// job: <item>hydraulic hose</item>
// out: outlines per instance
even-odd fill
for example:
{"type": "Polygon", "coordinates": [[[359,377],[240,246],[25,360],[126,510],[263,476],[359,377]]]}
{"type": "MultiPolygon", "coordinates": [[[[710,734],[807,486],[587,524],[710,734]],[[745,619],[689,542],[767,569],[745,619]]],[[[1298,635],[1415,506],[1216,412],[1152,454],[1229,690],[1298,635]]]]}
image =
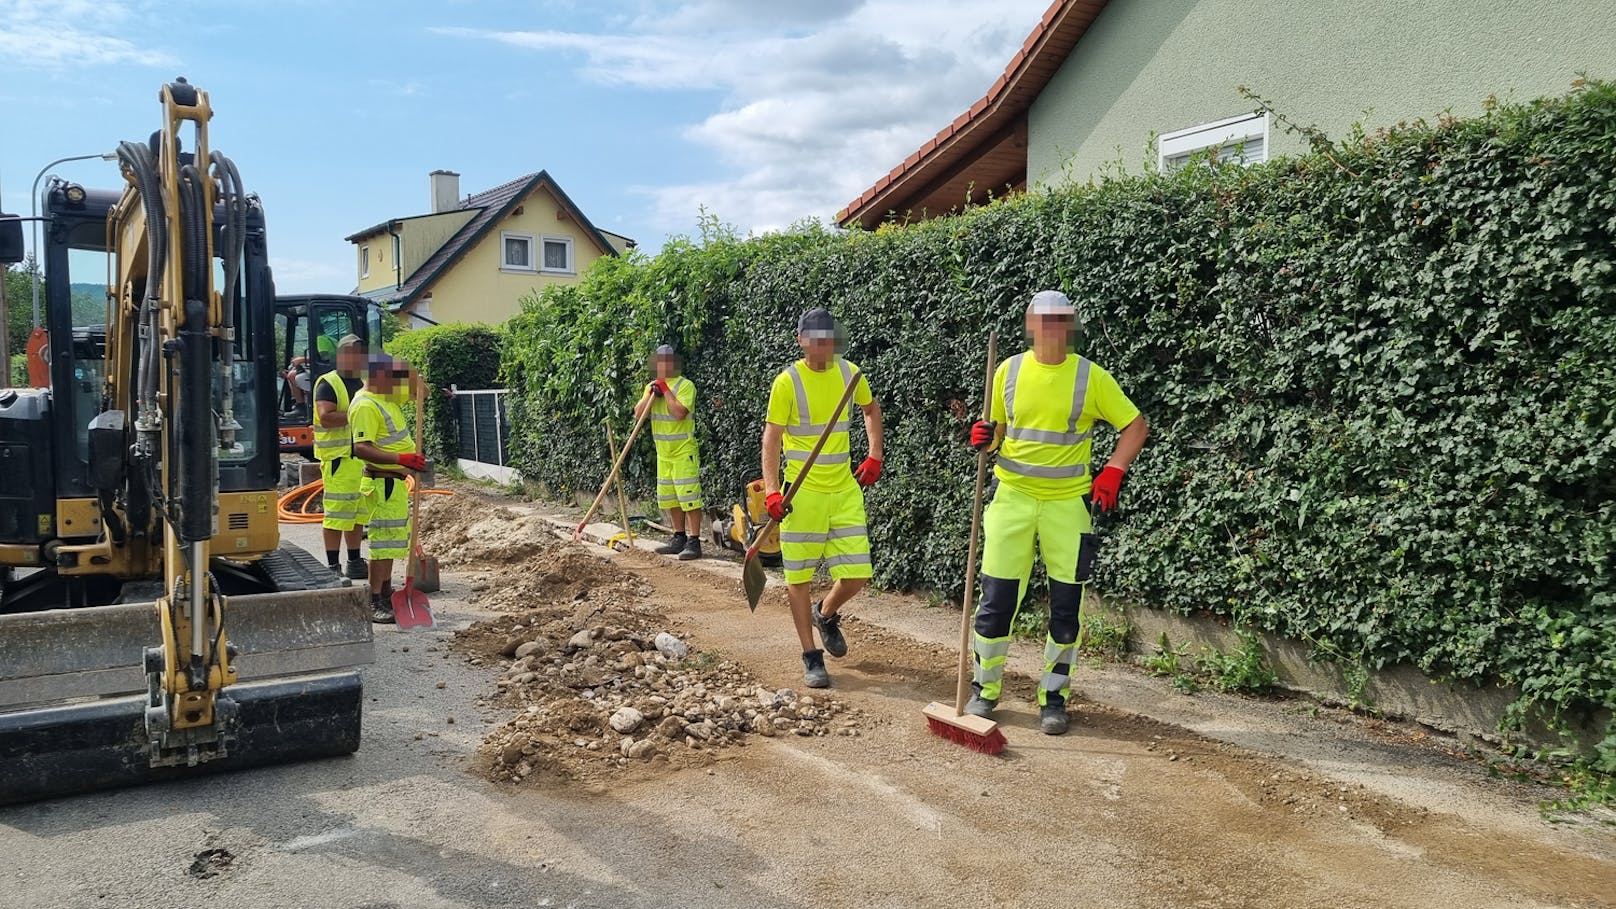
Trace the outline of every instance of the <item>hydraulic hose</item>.
{"type": "Polygon", "coordinates": [[[233,161],[215,150],[209,157],[221,189],[221,201],[225,216],[222,231],[221,255],[223,260],[224,283],[221,319],[222,324],[219,366],[221,391],[219,405],[219,444],[222,449],[235,450],[236,434],[242,428],[234,416],[235,309],[238,295],[238,283],[243,260],[246,235],[247,206],[241,177],[233,161]]]}

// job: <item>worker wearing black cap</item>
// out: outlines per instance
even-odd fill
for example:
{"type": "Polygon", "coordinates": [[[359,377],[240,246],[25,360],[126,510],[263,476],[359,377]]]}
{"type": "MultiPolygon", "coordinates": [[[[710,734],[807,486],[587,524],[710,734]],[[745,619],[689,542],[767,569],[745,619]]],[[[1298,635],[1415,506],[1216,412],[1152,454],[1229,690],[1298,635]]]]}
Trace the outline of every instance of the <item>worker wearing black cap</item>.
{"type": "Polygon", "coordinates": [[[798,340],[805,356],[776,376],[769,397],[762,449],[763,478],[769,514],[781,523],[780,541],[791,608],[802,648],[807,687],[822,688],[831,685],[823,654],[846,655],[847,643],[839,626],[840,610],[866,583],[873,573],[862,488],[875,484],[881,473],[883,446],[882,416],[863,371],[839,355],[845,339],[829,311],[816,307],[799,319],[798,340]],[[852,471],[847,413],[833,413],[856,374],[858,386],[851,401],[862,409],[869,446],[868,456],[852,471]],[[787,511],[781,499],[781,462],[784,458],[784,482],[793,483],[827,423],[835,426],[787,511]],[[828,567],[834,586],[820,602],[810,604],[810,583],[821,561],[828,567]],[[824,650],[815,647],[813,629],[818,629],[824,650]]]}
{"type": "Polygon", "coordinates": [[[664,344],[656,348],[653,359],[656,378],[648,386],[633,410],[637,421],[648,406],[651,410],[652,432],[657,455],[658,507],[667,511],[674,534],[670,542],[656,550],[659,554],[676,555],[681,561],[701,558],[701,534],[703,499],[699,475],[700,469],[699,452],[694,423],[696,392],[694,384],[682,376],[680,359],[673,346],[664,344]]]}

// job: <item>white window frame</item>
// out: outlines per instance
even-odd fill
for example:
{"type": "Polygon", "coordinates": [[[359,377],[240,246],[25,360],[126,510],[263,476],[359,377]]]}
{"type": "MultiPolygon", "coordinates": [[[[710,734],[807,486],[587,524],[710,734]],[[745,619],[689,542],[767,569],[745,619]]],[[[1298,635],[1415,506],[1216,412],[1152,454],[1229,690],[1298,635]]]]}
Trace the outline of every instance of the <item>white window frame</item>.
{"type": "Polygon", "coordinates": [[[522,273],[535,273],[538,269],[538,258],[541,248],[534,234],[520,232],[502,231],[500,242],[500,266],[502,271],[522,273]],[[529,255],[529,264],[525,266],[512,264],[506,259],[508,242],[513,239],[524,240],[528,243],[529,255]]]}
{"type": "Polygon", "coordinates": [[[540,271],[550,274],[576,274],[575,257],[575,247],[574,238],[565,236],[545,235],[540,238],[538,249],[539,257],[538,262],[540,271]],[[544,252],[544,244],[554,242],[564,244],[567,252],[566,257],[566,268],[550,268],[545,265],[544,252]]]}
{"type": "Polygon", "coordinates": [[[369,246],[367,244],[359,246],[360,262],[360,278],[363,279],[370,277],[370,267],[369,246]]]}
{"type": "Polygon", "coordinates": [[[1270,120],[1267,111],[1259,114],[1244,114],[1158,135],[1158,165],[1162,170],[1181,165],[1184,159],[1196,152],[1216,146],[1233,147],[1254,139],[1262,140],[1262,152],[1260,156],[1244,158],[1243,164],[1263,163],[1269,159],[1270,141],[1270,120]]]}

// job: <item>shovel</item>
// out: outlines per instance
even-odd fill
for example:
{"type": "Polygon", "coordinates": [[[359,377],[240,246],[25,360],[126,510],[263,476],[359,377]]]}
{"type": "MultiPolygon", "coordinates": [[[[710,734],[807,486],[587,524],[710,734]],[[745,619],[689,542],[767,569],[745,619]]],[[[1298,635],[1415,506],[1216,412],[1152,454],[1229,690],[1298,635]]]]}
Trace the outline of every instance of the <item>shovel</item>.
{"type": "MultiPolygon", "coordinates": [[[[843,411],[848,407],[861,379],[861,372],[854,372],[838,404],[829,417],[818,439],[803,464],[796,479],[783,496],[782,509],[789,509],[789,505],[810,472],[821,451],[838,422],[843,411]]],[[[763,538],[777,522],[772,516],[754,535],[745,555],[742,580],[750,611],[755,612],[767,583],[766,575],[758,557],[763,538]]]]}
{"type": "Polygon", "coordinates": [[[615,459],[610,472],[590,507],[575,529],[572,537],[573,543],[581,540],[584,528],[607,496],[638,435],[651,414],[652,407],[648,404],[634,425],[622,448],[615,459]]]}
{"type": "MultiPolygon", "coordinates": [[[[431,628],[435,624],[427,594],[417,586],[418,563],[422,561],[419,552],[419,503],[423,490],[419,487],[410,497],[410,534],[408,546],[411,557],[407,560],[406,579],[404,587],[394,592],[391,601],[398,629],[431,628]]],[[[418,453],[421,449],[423,436],[425,387],[424,382],[418,382],[415,397],[415,448],[418,453]]]]}

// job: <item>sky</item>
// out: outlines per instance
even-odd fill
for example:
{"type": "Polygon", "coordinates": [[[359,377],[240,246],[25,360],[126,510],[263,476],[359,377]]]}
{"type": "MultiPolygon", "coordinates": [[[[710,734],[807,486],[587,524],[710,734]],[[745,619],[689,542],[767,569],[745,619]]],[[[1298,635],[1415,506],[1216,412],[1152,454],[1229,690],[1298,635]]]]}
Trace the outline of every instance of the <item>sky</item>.
{"type": "MultiPolygon", "coordinates": [[[[545,168],[598,227],[633,238],[652,253],[671,235],[693,234],[703,208],[746,233],[781,229],[810,216],[825,221],[984,94],[1048,6],[1048,0],[492,0],[226,0],[0,0],[0,208],[26,214],[34,174],[56,157],[109,151],[122,139],[142,139],[160,126],[159,85],[181,74],[209,93],[215,111],[209,141],[235,160],[249,189],[265,200],[271,259],[280,293],[348,292],[355,283],[355,254],[342,237],[383,220],[429,211],[429,171],[457,170],[463,195],[545,168]]],[[[116,187],[116,164],[97,161],[64,164],[52,172],[89,186],[116,187]]]]}

